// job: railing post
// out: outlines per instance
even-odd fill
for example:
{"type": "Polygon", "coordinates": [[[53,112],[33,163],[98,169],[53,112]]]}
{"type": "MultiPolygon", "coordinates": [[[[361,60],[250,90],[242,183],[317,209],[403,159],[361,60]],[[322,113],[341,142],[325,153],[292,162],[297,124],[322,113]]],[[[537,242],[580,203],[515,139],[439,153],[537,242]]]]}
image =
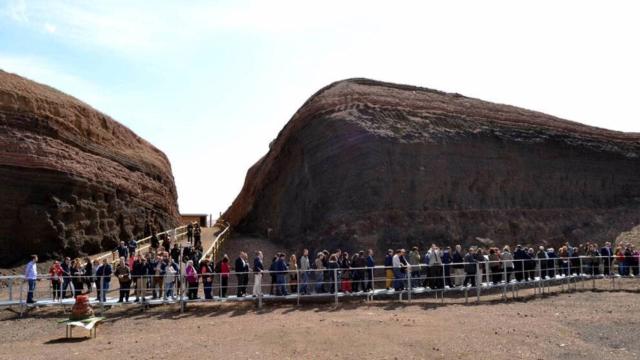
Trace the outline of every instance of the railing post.
{"type": "Polygon", "coordinates": [[[9,300],[12,301],[13,299],[13,278],[10,278],[9,281],[9,300]]]}
{"type": "Polygon", "coordinates": [[[475,273],[476,281],[476,289],[477,303],[481,302],[480,301],[481,289],[482,278],[482,274],[480,270],[480,265],[477,261],[476,263],[476,275],[475,273]]]}
{"type": "Polygon", "coordinates": [[[579,258],[579,267],[580,265],[579,276],[580,280],[581,280],[583,290],[585,288],[584,279],[585,279],[583,271],[584,270],[583,265],[583,259],[581,255],[579,258]]]}
{"type": "Polygon", "coordinates": [[[300,273],[299,269],[296,269],[296,278],[297,284],[296,288],[297,292],[297,304],[299,307],[300,303],[300,282],[301,278],[300,277],[300,273]]]}
{"type": "Polygon", "coordinates": [[[338,284],[337,269],[335,268],[333,269],[334,285],[334,292],[335,302],[335,306],[338,306],[338,284]]]}
{"type": "Polygon", "coordinates": [[[410,304],[412,297],[412,287],[411,280],[412,282],[411,273],[411,266],[410,264],[407,268],[407,284],[408,284],[407,288],[408,290],[407,295],[407,299],[410,304]]]}
{"type": "Polygon", "coordinates": [[[508,282],[507,273],[507,269],[503,260],[498,261],[500,262],[503,268],[503,279],[504,283],[503,290],[503,298],[506,302],[507,296],[507,290],[508,282]]]}

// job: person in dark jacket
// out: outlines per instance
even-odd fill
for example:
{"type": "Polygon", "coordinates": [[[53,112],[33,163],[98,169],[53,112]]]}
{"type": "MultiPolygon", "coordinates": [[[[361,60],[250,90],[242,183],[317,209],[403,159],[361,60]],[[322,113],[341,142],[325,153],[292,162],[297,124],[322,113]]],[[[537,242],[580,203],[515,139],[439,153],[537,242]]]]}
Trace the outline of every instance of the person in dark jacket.
{"type": "Polygon", "coordinates": [[[477,270],[476,259],[474,255],[474,251],[471,247],[467,252],[464,257],[464,263],[465,261],[464,267],[466,275],[462,286],[469,286],[476,287],[476,276],[477,270]]]}
{"type": "Polygon", "coordinates": [[[277,279],[277,272],[276,272],[278,257],[279,257],[277,253],[272,259],[272,261],[269,268],[269,272],[271,280],[270,285],[270,293],[271,295],[275,295],[277,279]]]}
{"type": "Polygon", "coordinates": [[[124,257],[126,260],[129,256],[129,249],[127,245],[126,245],[124,241],[121,241],[114,251],[115,252],[117,253],[118,257],[118,259],[122,257],[124,257]]]}
{"type": "Polygon", "coordinates": [[[256,251],[253,266],[254,280],[253,297],[262,296],[262,276],[265,269],[264,268],[263,259],[263,255],[262,251],[256,251]]]}
{"type": "Polygon", "coordinates": [[[150,246],[153,252],[154,251],[160,246],[159,240],[156,234],[154,233],[153,233],[150,240],[150,246]]]}
{"type": "Polygon", "coordinates": [[[129,257],[133,257],[136,255],[137,243],[136,239],[134,238],[133,238],[128,242],[127,246],[128,246],[129,257]]]}
{"type": "Polygon", "coordinates": [[[368,249],[368,255],[366,259],[366,268],[367,266],[366,275],[366,280],[365,291],[372,291],[374,287],[374,271],[375,265],[374,254],[372,249],[368,249]]]}
{"type": "Polygon", "coordinates": [[[67,287],[70,287],[71,281],[71,259],[68,257],[66,257],[61,265],[62,270],[63,274],[63,282],[61,291],[62,293],[62,299],[67,298],[66,291],[67,287]]]}
{"type": "Polygon", "coordinates": [[[97,269],[96,274],[97,279],[99,280],[98,283],[101,284],[100,289],[101,289],[100,294],[100,298],[96,299],[99,301],[104,302],[106,301],[106,295],[109,290],[110,286],[111,277],[113,273],[111,264],[109,264],[106,258],[103,261],[101,266],[97,269]]]}
{"type": "Polygon", "coordinates": [[[201,263],[199,271],[201,279],[202,277],[203,288],[205,299],[214,299],[212,294],[213,290],[213,286],[214,270],[208,258],[205,258],[201,263]]]}
{"type": "Polygon", "coordinates": [[[461,245],[456,245],[455,250],[452,254],[452,264],[451,266],[453,274],[454,280],[454,284],[456,287],[462,285],[464,280],[464,256],[462,253],[462,249],[461,245]]]}
{"type": "Polygon", "coordinates": [[[613,262],[614,251],[611,247],[611,243],[610,242],[606,242],[604,248],[603,246],[600,250],[600,254],[602,258],[604,266],[603,267],[603,274],[608,277],[611,273],[610,269],[613,262]]]}
{"type": "Polygon", "coordinates": [[[525,250],[523,249],[521,245],[517,245],[514,254],[513,253],[515,272],[515,279],[520,283],[525,277],[524,269],[525,265],[525,261],[528,257],[525,250]]]}
{"type": "Polygon", "coordinates": [[[120,289],[119,294],[119,298],[118,302],[128,302],[129,300],[131,280],[131,272],[128,266],[126,261],[126,257],[121,257],[115,271],[114,275],[118,278],[120,289]]]}
{"type": "Polygon", "coordinates": [[[92,263],[89,257],[85,257],[84,262],[85,260],[84,271],[84,281],[87,288],[88,289],[87,294],[90,294],[92,290],[92,283],[94,282],[93,273],[93,268],[92,263]]]}
{"type": "Polygon", "coordinates": [[[175,263],[179,263],[180,253],[179,245],[176,242],[170,252],[170,255],[173,260],[175,263]]]}
{"type": "Polygon", "coordinates": [[[132,275],[132,280],[135,281],[135,294],[136,298],[134,302],[145,301],[147,278],[149,274],[148,270],[147,259],[139,254],[133,264],[132,275]]]}
{"type": "Polygon", "coordinates": [[[451,264],[452,262],[451,249],[448,245],[444,250],[442,254],[442,262],[444,269],[444,278],[445,286],[448,286],[449,288],[453,288],[453,284],[451,274],[451,264]]]}
{"type": "Polygon", "coordinates": [[[193,224],[191,223],[190,222],[187,226],[187,239],[190,244],[193,242],[193,224]]]}
{"type": "Polygon", "coordinates": [[[280,253],[278,259],[276,263],[276,295],[284,296],[288,295],[286,288],[286,276],[288,268],[286,262],[286,258],[284,253],[280,253]]]}
{"type": "Polygon", "coordinates": [[[536,256],[535,252],[533,248],[529,248],[526,254],[527,257],[525,261],[525,275],[527,281],[531,281],[535,280],[535,272],[537,260],[536,262],[536,256]]]}
{"type": "Polygon", "coordinates": [[[246,287],[248,283],[249,267],[248,263],[245,258],[246,254],[241,251],[238,257],[235,261],[235,269],[237,280],[237,297],[242,297],[246,295],[246,287]]]}

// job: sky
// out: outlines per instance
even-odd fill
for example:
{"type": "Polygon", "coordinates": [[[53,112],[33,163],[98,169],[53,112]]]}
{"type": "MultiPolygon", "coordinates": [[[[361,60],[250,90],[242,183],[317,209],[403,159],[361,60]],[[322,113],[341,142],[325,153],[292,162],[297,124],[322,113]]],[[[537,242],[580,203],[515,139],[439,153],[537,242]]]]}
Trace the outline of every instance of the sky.
{"type": "Polygon", "coordinates": [[[58,88],[116,119],[165,152],[171,161],[182,213],[223,213],[242,188],[248,168],[267,152],[269,144],[304,101],[324,85],[346,78],[360,77],[432,88],[535,110],[595,126],[621,131],[640,132],[639,86],[640,82],[640,6],[631,1],[358,1],[354,0],[292,1],[171,1],[149,0],[60,1],[0,0],[0,68],[58,88]]]}

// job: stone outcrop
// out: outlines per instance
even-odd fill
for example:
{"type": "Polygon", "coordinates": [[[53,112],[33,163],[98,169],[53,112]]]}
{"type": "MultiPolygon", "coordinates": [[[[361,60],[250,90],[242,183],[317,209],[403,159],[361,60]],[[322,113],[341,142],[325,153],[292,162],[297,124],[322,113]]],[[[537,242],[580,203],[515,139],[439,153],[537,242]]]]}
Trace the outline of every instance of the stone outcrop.
{"type": "Polygon", "coordinates": [[[537,112],[428,89],[360,79],[352,79],[334,83],[316,93],[297,112],[272,143],[267,154],[249,170],[242,191],[224,215],[237,233],[265,235],[288,249],[301,247],[357,249],[365,247],[381,248],[418,244],[424,246],[433,242],[441,245],[491,243],[557,244],[572,242],[615,240],[617,235],[640,223],[640,135],[606,130],[564,120],[537,112]]]}
{"type": "Polygon", "coordinates": [[[105,249],[113,249],[118,241],[141,235],[152,227],[163,230],[174,226],[178,220],[177,195],[169,161],[163,153],[127,128],[82,102],[47,86],[36,83],[15,75],[0,71],[0,265],[8,265],[24,260],[29,253],[38,253],[45,258],[62,254],[75,255],[95,253],[105,249]]]}

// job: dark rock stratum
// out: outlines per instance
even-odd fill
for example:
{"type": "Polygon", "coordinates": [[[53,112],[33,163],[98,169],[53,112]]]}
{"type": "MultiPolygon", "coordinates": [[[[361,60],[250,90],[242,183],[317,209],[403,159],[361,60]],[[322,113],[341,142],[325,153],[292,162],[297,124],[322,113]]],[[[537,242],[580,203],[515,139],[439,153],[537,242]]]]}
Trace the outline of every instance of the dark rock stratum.
{"type": "Polygon", "coordinates": [[[122,125],[78,100],[49,87],[0,70],[0,266],[11,265],[26,258],[29,253],[38,253],[46,258],[63,254],[76,255],[93,253],[114,248],[118,241],[142,235],[146,228],[164,229],[173,227],[178,222],[177,195],[169,161],[163,153],[122,125]]]}
{"type": "Polygon", "coordinates": [[[249,170],[242,191],[223,216],[233,224],[236,233],[267,236],[284,247],[294,249],[303,247],[357,249],[365,247],[383,248],[416,244],[478,244],[478,238],[489,239],[498,244],[541,244],[558,245],[567,241],[573,242],[615,240],[616,236],[640,223],[640,135],[595,128],[536,112],[428,89],[361,79],[351,79],[334,83],[318,91],[294,115],[270,146],[268,153],[249,170]]]}

